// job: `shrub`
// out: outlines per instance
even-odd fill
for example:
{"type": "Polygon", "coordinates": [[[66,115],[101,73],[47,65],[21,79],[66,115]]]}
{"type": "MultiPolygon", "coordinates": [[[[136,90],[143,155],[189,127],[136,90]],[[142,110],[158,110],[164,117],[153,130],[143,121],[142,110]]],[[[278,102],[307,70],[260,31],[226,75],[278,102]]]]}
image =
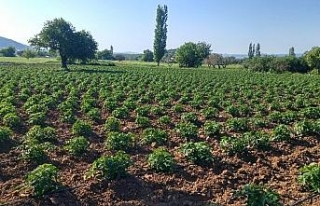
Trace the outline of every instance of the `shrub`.
{"type": "Polygon", "coordinates": [[[188,143],[183,144],[180,149],[187,159],[192,162],[199,165],[207,165],[213,162],[213,156],[211,152],[210,146],[205,142],[195,142],[197,143],[192,142],[188,142],[188,143]]]}
{"type": "Polygon", "coordinates": [[[197,137],[198,133],[198,129],[194,124],[187,122],[189,123],[182,123],[184,122],[180,123],[176,126],[176,130],[182,138],[183,137],[189,139],[193,139],[197,137]]]}
{"type": "Polygon", "coordinates": [[[71,139],[68,141],[66,146],[65,147],[67,151],[73,155],[78,156],[82,155],[84,153],[88,150],[90,144],[88,140],[85,137],[81,136],[80,137],[76,137],[71,139]]]}
{"type": "Polygon", "coordinates": [[[85,178],[95,177],[99,179],[115,179],[119,177],[123,177],[126,176],[127,172],[126,171],[131,164],[130,158],[129,155],[128,155],[121,151],[118,151],[115,155],[107,156],[103,156],[94,161],[89,171],[86,175],[85,178]]]}
{"type": "Polygon", "coordinates": [[[241,190],[236,193],[238,197],[243,197],[243,196],[247,197],[247,206],[266,206],[264,205],[273,206],[279,206],[283,205],[280,201],[280,197],[278,193],[270,189],[265,187],[265,186],[253,184],[249,184],[244,186],[241,190]]]}
{"type": "Polygon", "coordinates": [[[214,121],[206,121],[204,125],[204,133],[208,136],[212,136],[217,135],[219,134],[221,129],[221,125],[217,123],[214,121]]]}
{"type": "Polygon", "coordinates": [[[4,125],[9,127],[11,128],[15,128],[19,126],[21,122],[20,123],[20,119],[18,115],[14,113],[10,113],[6,114],[3,118],[3,123],[4,125]]]}
{"type": "Polygon", "coordinates": [[[110,118],[109,116],[105,123],[105,129],[110,132],[115,131],[120,131],[121,124],[120,120],[116,118],[111,116],[110,118]]]}
{"type": "Polygon", "coordinates": [[[148,143],[148,144],[152,143],[156,143],[158,145],[163,145],[168,139],[168,134],[164,131],[159,129],[153,128],[148,128],[144,130],[142,135],[143,139],[142,139],[144,143],[148,143]]]}
{"type": "Polygon", "coordinates": [[[58,170],[54,165],[50,164],[42,164],[28,174],[26,179],[28,186],[29,187],[33,189],[33,194],[38,197],[44,195],[45,193],[54,191],[58,189],[57,180],[57,176],[58,170]]]}
{"type": "Polygon", "coordinates": [[[298,182],[302,184],[305,187],[313,191],[320,193],[320,165],[315,163],[312,163],[308,165],[303,166],[305,167],[300,168],[300,173],[301,173],[298,178],[298,182]]]}
{"type": "Polygon", "coordinates": [[[106,145],[108,149],[117,150],[123,150],[125,151],[132,147],[134,142],[134,135],[130,133],[126,134],[127,133],[117,132],[110,132],[108,135],[106,142],[106,145]]]}
{"type": "Polygon", "coordinates": [[[88,136],[92,134],[92,130],[90,124],[82,120],[75,120],[77,121],[73,124],[72,128],[72,132],[74,135],[83,136],[88,136]]]}
{"type": "Polygon", "coordinates": [[[163,148],[159,148],[155,150],[154,149],[153,153],[148,156],[148,163],[151,169],[153,169],[158,172],[169,172],[173,171],[173,167],[175,163],[173,156],[174,155],[172,155],[164,149],[163,148]]]}

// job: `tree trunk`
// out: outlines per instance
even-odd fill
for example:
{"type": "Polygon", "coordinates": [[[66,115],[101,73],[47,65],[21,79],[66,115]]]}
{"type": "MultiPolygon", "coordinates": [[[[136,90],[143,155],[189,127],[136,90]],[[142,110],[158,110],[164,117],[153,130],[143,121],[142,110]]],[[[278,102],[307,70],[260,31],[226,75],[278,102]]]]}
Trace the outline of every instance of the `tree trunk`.
{"type": "Polygon", "coordinates": [[[69,71],[68,67],[67,66],[67,57],[63,56],[61,56],[61,64],[62,68],[63,68],[68,71],[69,71]]]}
{"type": "Polygon", "coordinates": [[[160,61],[158,61],[157,64],[158,67],[160,65],[160,61]]]}

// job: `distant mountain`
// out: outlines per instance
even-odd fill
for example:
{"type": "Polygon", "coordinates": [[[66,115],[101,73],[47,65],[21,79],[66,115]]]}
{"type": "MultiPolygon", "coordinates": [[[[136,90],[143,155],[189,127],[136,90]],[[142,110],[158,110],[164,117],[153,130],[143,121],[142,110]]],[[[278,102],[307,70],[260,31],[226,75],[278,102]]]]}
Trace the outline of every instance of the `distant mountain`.
{"type": "Polygon", "coordinates": [[[0,36],[0,49],[10,47],[10,46],[15,47],[17,51],[20,51],[25,49],[29,46],[23,44],[7,38],[3,37],[0,36]]]}

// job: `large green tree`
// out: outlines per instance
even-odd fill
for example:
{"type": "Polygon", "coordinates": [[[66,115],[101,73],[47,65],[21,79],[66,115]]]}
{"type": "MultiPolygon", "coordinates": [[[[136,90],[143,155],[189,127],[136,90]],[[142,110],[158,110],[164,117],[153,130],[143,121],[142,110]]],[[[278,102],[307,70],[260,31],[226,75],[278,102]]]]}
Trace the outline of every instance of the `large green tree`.
{"type": "Polygon", "coordinates": [[[73,50],[71,58],[81,60],[82,65],[83,64],[86,64],[89,59],[94,59],[97,49],[98,45],[96,41],[95,41],[90,33],[84,30],[81,31],[77,32],[74,33],[74,35],[73,50]]]}
{"type": "Polygon", "coordinates": [[[39,34],[29,40],[30,45],[40,48],[49,48],[51,51],[56,52],[60,55],[61,60],[61,64],[63,68],[68,69],[67,64],[68,60],[80,59],[84,63],[89,59],[94,58],[97,48],[97,44],[89,33],[85,31],[76,32],[75,29],[71,23],[66,21],[62,18],[55,18],[55,19],[45,22],[44,26],[39,34]]]}
{"type": "Polygon", "coordinates": [[[309,67],[311,67],[313,69],[317,69],[319,74],[320,74],[320,47],[314,47],[304,55],[306,61],[309,67]]]}
{"type": "Polygon", "coordinates": [[[211,49],[210,51],[211,45],[209,44],[204,43],[206,42],[201,42],[197,44],[196,44],[192,42],[188,42],[183,45],[177,49],[176,54],[176,60],[179,64],[180,67],[197,67],[201,65],[204,59],[208,57],[210,55],[211,49]]]}
{"type": "Polygon", "coordinates": [[[156,22],[155,34],[154,43],[154,59],[157,63],[158,67],[160,63],[160,62],[164,55],[166,51],[167,30],[167,26],[168,10],[166,5],[162,6],[158,5],[157,11],[156,22]]]}
{"type": "Polygon", "coordinates": [[[154,56],[152,51],[148,49],[147,49],[143,51],[143,56],[142,54],[141,60],[146,62],[150,62],[154,61],[154,56]]]}
{"type": "Polygon", "coordinates": [[[15,47],[6,47],[8,48],[4,48],[0,50],[0,56],[9,57],[15,57],[15,53],[16,51],[15,47]]]}

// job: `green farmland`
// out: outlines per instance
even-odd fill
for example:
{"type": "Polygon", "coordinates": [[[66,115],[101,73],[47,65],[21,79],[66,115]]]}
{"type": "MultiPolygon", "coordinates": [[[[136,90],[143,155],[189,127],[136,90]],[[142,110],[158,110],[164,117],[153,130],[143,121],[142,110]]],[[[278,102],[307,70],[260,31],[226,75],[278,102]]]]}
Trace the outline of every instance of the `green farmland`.
{"type": "Polygon", "coordinates": [[[236,196],[245,185],[261,185],[275,192],[265,196],[270,199],[270,195],[281,203],[287,205],[309,196],[318,187],[313,184],[303,184],[300,169],[306,165],[319,162],[320,156],[319,144],[320,132],[320,75],[256,73],[237,68],[219,69],[188,69],[170,68],[166,66],[157,67],[152,64],[130,64],[115,62],[116,66],[97,65],[93,66],[71,65],[69,72],[62,70],[53,60],[49,65],[40,60],[32,59],[30,63],[16,62],[0,63],[0,192],[0,205],[116,205],[244,205],[248,194],[236,196]]]}

